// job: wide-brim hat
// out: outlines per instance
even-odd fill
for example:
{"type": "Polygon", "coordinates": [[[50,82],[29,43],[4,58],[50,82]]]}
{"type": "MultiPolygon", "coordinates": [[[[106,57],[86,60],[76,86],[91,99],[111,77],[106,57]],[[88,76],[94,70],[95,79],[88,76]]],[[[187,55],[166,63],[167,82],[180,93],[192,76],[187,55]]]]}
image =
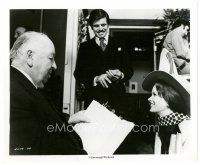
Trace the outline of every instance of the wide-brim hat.
{"type": "Polygon", "coordinates": [[[179,93],[187,107],[190,109],[190,84],[185,78],[180,75],[174,74],[168,74],[167,72],[161,71],[152,71],[154,72],[150,72],[145,78],[142,84],[143,89],[149,91],[151,91],[155,83],[160,83],[164,82],[165,83],[171,87],[178,93],[179,93]]]}

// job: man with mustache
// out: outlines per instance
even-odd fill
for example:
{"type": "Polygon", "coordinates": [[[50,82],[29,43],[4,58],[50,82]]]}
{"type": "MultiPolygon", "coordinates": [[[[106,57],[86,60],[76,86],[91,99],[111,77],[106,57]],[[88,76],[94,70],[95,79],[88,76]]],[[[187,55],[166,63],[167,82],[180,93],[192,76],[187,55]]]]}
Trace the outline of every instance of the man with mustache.
{"type": "Polygon", "coordinates": [[[10,155],[46,155],[81,154],[87,154],[82,148],[82,144],[78,135],[70,129],[69,129],[66,118],[49,104],[45,97],[41,94],[39,88],[43,88],[45,84],[51,75],[51,72],[57,68],[54,58],[55,56],[55,48],[53,42],[44,34],[36,32],[26,32],[18,37],[11,50],[10,87],[10,155]]]}
{"type": "Polygon", "coordinates": [[[133,73],[133,71],[131,67],[129,58],[125,52],[123,45],[109,35],[109,25],[110,21],[109,16],[104,10],[100,9],[94,9],[90,14],[89,23],[95,35],[95,37],[88,41],[81,44],[79,50],[76,66],[74,73],[75,78],[79,83],[83,84],[85,88],[84,99],[87,108],[92,100],[96,100],[101,103],[106,103],[113,108],[118,111],[121,107],[121,103],[125,90],[124,82],[130,79],[133,73]]]}

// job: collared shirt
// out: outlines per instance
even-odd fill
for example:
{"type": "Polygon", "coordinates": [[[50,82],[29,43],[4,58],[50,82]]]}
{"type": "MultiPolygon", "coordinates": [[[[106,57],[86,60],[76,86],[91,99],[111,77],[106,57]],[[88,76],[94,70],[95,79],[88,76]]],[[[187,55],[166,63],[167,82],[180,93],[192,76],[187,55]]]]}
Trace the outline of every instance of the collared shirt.
{"type": "MultiPolygon", "coordinates": [[[[107,35],[103,38],[105,38],[104,42],[107,46],[108,42],[108,36],[109,38],[108,32],[107,35]]],[[[100,38],[96,37],[95,36],[95,41],[100,47],[100,38]]]]}
{"type": "MultiPolygon", "coordinates": [[[[108,43],[109,33],[107,33],[107,35],[103,38],[105,38],[104,42],[107,46],[108,43]]],[[[96,37],[95,36],[95,41],[100,47],[100,38],[96,37]]],[[[96,83],[97,79],[98,76],[96,76],[93,81],[93,86],[97,86],[97,81],[96,83]]],[[[122,78],[121,79],[125,78],[124,77],[124,75],[122,72],[122,78]]]]}
{"type": "Polygon", "coordinates": [[[32,83],[37,90],[37,87],[30,76],[25,72],[24,71],[20,69],[15,66],[11,65],[11,66],[19,71],[32,83]]]}
{"type": "Polygon", "coordinates": [[[188,58],[189,58],[190,54],[189,45],[187,39],[185,39],[185,38],[181,36],[179,28],[177,28],[168,33],[164,41],[163,46],[172,54],[173,58],[182,57],[183,59],[188,58]]]}
{"type": "MultiPolygon", "coordinates": [[[[96,37],[95,38],[95,42],[96,42],[99,47],[100,45],[100,38],[96,37]]],[[[108,32],[107,35],[103,38],[105,38],[104,42],[107,46],[108,42],[108,32]]],[[[93,81],[93,86],[97,86],[97,82],[96,84],[97,78],[99,76],[96,76],[93,81]]]]}

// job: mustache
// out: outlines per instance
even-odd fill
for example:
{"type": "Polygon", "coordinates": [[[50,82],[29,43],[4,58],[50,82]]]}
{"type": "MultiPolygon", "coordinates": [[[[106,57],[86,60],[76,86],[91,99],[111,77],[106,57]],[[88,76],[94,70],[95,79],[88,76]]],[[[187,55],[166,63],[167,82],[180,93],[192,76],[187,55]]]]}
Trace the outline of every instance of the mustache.
{"type": "Polygon", "coordinates": [[[98,31],[96,32],[98,33],[107,31],[105,30],[100,30],[98,31]]]}

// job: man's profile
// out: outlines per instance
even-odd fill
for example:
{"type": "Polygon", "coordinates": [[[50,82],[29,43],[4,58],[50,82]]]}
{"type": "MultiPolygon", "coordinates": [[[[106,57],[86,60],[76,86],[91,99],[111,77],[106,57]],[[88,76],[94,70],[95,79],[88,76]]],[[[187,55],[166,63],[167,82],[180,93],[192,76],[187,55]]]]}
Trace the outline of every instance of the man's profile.
{"type": "Polygon", "coordinates": [[[53,42],[44,34],[36,32],[27,32],[18,37],[11,50],[10,86],[10,154],[13,155],[58,155],[67,154],[87,154],[82,148],[82,144],[77,134],[73,132],[59,130],[55,131],[49,131],[51,126],[59,126],[60,129],[64,125],[68,126],[66,118],[49,104],[45,97],[40,92],[37,88],[43,88],[48,79],[50,78],[51,72],[57,68],[54,58],[55,56],[55,48],[53,42]]]}

